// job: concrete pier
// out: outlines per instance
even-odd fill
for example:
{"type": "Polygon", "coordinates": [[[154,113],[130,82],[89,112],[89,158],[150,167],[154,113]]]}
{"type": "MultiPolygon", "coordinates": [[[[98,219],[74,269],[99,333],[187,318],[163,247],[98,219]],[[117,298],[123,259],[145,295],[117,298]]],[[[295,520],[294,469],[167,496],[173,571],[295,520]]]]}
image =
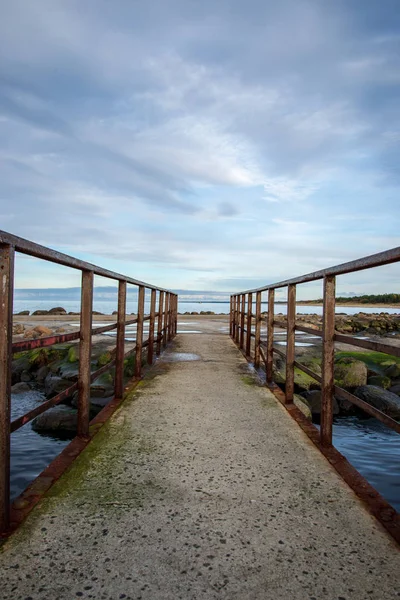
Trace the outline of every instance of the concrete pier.
{"type": "Polygon", "coordinates": [[[203,331],[178,335],[170,348],[25,522],[0,550],[1,599],[6,600],[51,600],[76,598],[155,600],[197,599],[346,600],[391,600],[399,596],[400,560],[394,543],[270,392],[260,385],[232,341],[215,320],[213,327],[195,323],[186,329],[203,331]]]}

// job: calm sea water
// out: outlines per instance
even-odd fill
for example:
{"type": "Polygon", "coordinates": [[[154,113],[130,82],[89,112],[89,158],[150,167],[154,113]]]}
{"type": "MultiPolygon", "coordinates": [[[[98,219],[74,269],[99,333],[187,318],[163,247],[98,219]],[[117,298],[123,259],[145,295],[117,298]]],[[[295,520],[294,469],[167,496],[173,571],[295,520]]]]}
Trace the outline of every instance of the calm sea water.
{"type": "MultiPolygon", "coordinates": [[[[11,491],[11,497],[13,498],[20,494],[27,486],[62,450],[68,444],[68,440],[61,440],[53,437],[40,435],[32,430],[32,423],[30,422],[15,432],[11,436],[11,479],[10,483],[11,491]]],[[[11,396],[11,421],[29,411],[37,406],[39,402],[43,401],[45,397],[37,391],[32,391],[11,396]]]]}
{"type": "MultiPolygon", "coordinates": [[[[79,312],[80,308],[80,301],[71,301],[39,300],[35,301],[29,300],[14,300],[14,312],[16,313],[24,310],[28,310],[32,312],[36,310],[48,310],[56,306],[62,306],[68,312],[79,312]]],[[[180,301],[178,305],[178,313],[192,312],[211,311],[216,313],[229,314],[230,307],[229,302],[204,302],[180,301]]],[[[400,313],[400,309],[382,307],[366,308],[336,306],[336,312],[352,315],[362,311],[368,314],[384,312],[391,314],[400,313]]],[[[93,309],[104,314],[110,314],[118,308],[116,302],[108,300],[98,300],[94,297],[93,309]]],[[[322,306],[307,306],[297,305],[297,313],[322,315],[322,306]]],[[[127,300],[127,313],[135,313],[137,309],[137,304],[136,300],[127,300]]],[[[286,304],[275,304],[275,313],[287,314],[287,308],[286,304]]],[[[150,309],[149,299],[145,303],[145,311],[148,313],[150,309]]],[[[262,310],[267,310],[267,303],[262,303],[262,310]]]]}

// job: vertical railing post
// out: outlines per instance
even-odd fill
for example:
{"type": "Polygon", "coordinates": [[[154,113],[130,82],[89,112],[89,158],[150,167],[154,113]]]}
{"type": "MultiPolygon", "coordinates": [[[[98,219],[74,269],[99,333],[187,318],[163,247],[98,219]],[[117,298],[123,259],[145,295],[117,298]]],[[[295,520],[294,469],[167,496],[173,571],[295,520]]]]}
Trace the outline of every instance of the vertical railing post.
{"type": "Polygon", "coordinates": [[[240,335],[240,297],[238,294],[236,297],[236,316],[235,337],[235,343],[239,345],[240,335]]]}
{"type": "Polygon", "coordinates": [[[176,295],[175,298],[175,319],[174,328],[174,332],[175,336],[177,334],[178,316],[178,295],[176,295]]]}
{"type": "Polygon", "coordinates": [[[170,293],[166,291],[165,298],[164,316],[163,331],[163,346],[166,347],[168,340],[168,315],[169,311],[170,293]]]}
{"type": "Polygon", "coordinates": [[[173,298],[173,308],[171,318],[171,324],[172,338],[174,338],[176,334],[177,313],[177,297],[174,293],[173,298]]]}
{"type": "Polygon", "coordinates": [[[143,326],[145,299],[145,286],[139,286],[138,293],[137,329],[136,334],[136,344],[135,367],[135,377],[140,378],[142,371],[142,360],[143,338],[143,326]]]}
{"type": "Polygon", "coordinates": [[[321,444],[325,446],[332,445],[333,398],[334,388],[334,349],[335,317],[335,276],[324,276],[323,304],[323,319],[322,332],[323,346],[322,369],[322,400],[321,407],[320,436],[321,444]]]}
{"type": "Polygon", "coordinates": [[[234,297],[230,296],[230,303],[229,322],[229,334],[232,338],[233,330],[233,298],[234,297]]]}
{"type": "Polygon", "coordinates": [[[78,412],[77,433],[80,438],[88,438],[89,434],[89,422],[91,371],[92,322],[93,302],[93,287],[94,275],[92,271],[84,271],[82,273],[81,300],[80,325],[79,369],[78,380],[78,412]]]}
{"type": "Polygon", "coordinates": [[[115,378],[115,398],[122,398],[124,386],[123,382],[124,372],[125,337],[126,302],[127,282],[120,280],[118,286],[118,314],[116,344],[116,355],[115,378]]]}
{"type": "Polygon", "coordinates": [[[245,294],[241,294],[241,311],[240,315],[241,319],[240,340],[240,344],[239,345],[240,349],[243,349],[244,343],[244,335],[245,315],[245,294]]]}
{"type": "Polygon", "coordinates": [[[252,323],[252,293],[248,294],[247,317],[247,324],[246,329],[247,327],[246,344],[246,356],[249,357],[251,356],[251,345],[252,323]]]}
{"type": "Polygon", "coordinates": [[[14,267],[15,251],[12,246],[0,244],[0,251],[0,533],[5,531],[9,528],[10,506],[10,426],[11,392],[12,332],[13,291],[14,283],[14,267]]]}
{"type": "Polygon", "coordinates": [[[147,360],[148,364],[150,365],[153,363],[154,345],[155,316],[156,298],[156,290],[152,288],[151,292],[150,311],[149,334],[149,338],[147,360]]]}
{"type": "Polygon", "coordinates": [[[286,373],[285,396],[286,405],[293,402],[294,394],[294,371],[295,349],[295,329],[296,307],[296,286],[293,284],[289,284],[288,287],[287,321],[287,334],[286,357],[286,373]]]}
{"type": "Polygon", "coordinates": [[[236,335],[236,296],[232,296],[232,331],[231,335],[233,340],[235,339],[236,335]]]}
{"type": "Polygon", "coordinates": [[[266,383],[272,383],[273,379],[273,354],[274,332],[274,314],[275,290],[271,288],[268,292],[268,305],[267,328],[267,336],[266,375],[266,383]]]}
{"type": "Polygon", "coordinates": [[[161,349],[162,334],[163,322],[163,317],[164,295],[164,291],[160,291],[159,294],[158,315],[157,324],[157,342],[156,351],[157,355],[160,355],[161,349]]]}
{"type": "Polygon", "coordinates": [[[168,321],[168,341],[172,340],[173,335],[172,328],[172,319],[174,300],[174,295],[170,294],[169,304],[168,321]]]}
{"type": "Polygon", "coordinates": [[[255,325],[255,342],[254,363],[255,367],[259,369],[260,363],[260,348],[261,326],[261,293],[259,290],[256,294],[256,302],[255,325]]]}

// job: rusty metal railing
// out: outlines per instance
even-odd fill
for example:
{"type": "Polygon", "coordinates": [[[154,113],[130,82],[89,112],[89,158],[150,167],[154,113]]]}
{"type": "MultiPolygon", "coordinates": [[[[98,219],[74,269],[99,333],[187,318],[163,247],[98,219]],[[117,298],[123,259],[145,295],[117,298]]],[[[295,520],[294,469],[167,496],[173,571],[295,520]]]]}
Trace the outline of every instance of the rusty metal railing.
{"type": "Polygon", "coordinates": [[[332,446],[333,396],[342,398],[357,406],[395,431],[400,434],[400,423],[353,394],[334,384],[334,362],[335,342],[340,342],[400,357],[400,349],[384,343],[360,339],[352,336],[339,333],[335,329],[335,296],[336,276],[393,263],[400,262],[400,246],[393,249],[295,278],[232,295],[230,301],[230,335],[249,360],[253,360],[256,368],[260,367],[260,359],[265,365],[267,387],[273,385],[273,358],[274,352],[286,360],[285,401],[287,405],[293,404],[294,394],[294,367],[298,368],[320,383],[322,396],[321,405],[320,441],[323,446],[332,446]],[[303,326],[296,322],[296,286],[300,284],[323,279],[323,302],[322,329],[303,326]],[[305,365],[295,359],[295,330],[322,337],[322,377],[305,365]],[[276,320],[274,315],[275,291],[279,288],[287,288],[287,317],[286,322],[276,320]],[[267,342],[261,340],[261,325],[263,320],[261,314],[262,292],[268,291],[267,342]],[[274,346],[274,326],[286,329],[286,353],[274,346]],[[254,333],[251,331],[254,322],[254,333]],[[255,298],[255,314],[253,311],[255,298]]]}
{"type": "Polygon", "coordinates": [[[114,399],[122,398],[124,389],[124,360],[131,355],[135,356],[135,378],[141,378],[143,354],[147,349],[147,363],[151,365],[154,359],[175,335],[177,331],[177,295],[172,292],[102,268],[7,233],[0,230],[0,439],[0,532],[6,531],[9,525],[10,505],[10,435],[37,416],[78,391],[77,435],[84,440],[89,438],[89,407],[91,383],[103,373],[115,366],[115,380],[114,399]],[[69,334],[58,335],[12,343],[14,272],[14,259],[17,252],[79,270],[82,274],[80,324],[80,330],[69,334]],[[11,362],[14,353],[48,346],[79,339],[79,366],[78,381],[59,394],[11,422],[10,417],[11,393],[11,362]],[[118,281],[118,306],[117,321],[107,326],[92,328],[94,274],[118,281]],[[91,371],[92,336],[116,329],[115,358],[94,372],[91,371]],[[137,315],[134,319],[126,320],[127,284],[136,286],[138,290],[138,306],[137,315]],[[125,327],[136,323],[136,345],[125,353],[125,327]],[[145,315],[145,289],[150,290],[150,315],[145,315]],[[149,334],[147,341],[143,339],[145,321],[149,321],[149,334]],[[154,334],[157,319],[157,335],[154,334]]]}

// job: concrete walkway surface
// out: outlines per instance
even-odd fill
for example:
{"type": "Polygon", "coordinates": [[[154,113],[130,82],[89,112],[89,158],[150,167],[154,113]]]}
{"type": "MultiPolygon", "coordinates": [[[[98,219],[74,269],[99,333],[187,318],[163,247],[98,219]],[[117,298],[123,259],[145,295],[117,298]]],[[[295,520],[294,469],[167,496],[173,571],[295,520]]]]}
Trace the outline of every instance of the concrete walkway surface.
{"type": "Polygon", "coordinates": [[[104,427],[67,472],[0,551],[0,597],[4,600],[51,600],[75,598],[157,600],[223,599],[230,600],[392,600],[400,595],[400,565],[398,548],[269,391],[258,384],[240,353],[226,334],[179,334],[165,355],[104,427]]]}

